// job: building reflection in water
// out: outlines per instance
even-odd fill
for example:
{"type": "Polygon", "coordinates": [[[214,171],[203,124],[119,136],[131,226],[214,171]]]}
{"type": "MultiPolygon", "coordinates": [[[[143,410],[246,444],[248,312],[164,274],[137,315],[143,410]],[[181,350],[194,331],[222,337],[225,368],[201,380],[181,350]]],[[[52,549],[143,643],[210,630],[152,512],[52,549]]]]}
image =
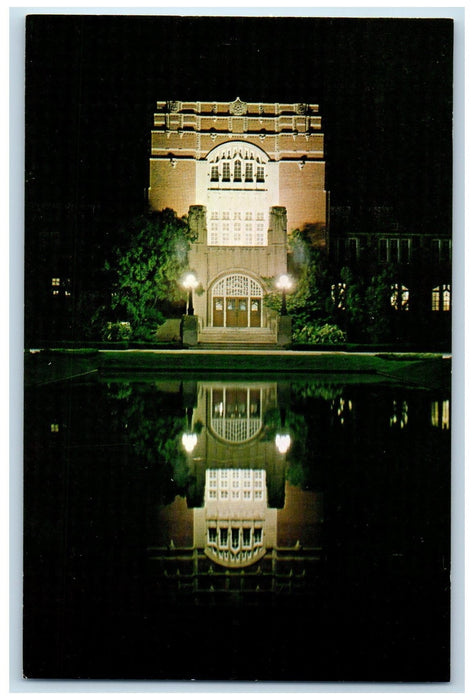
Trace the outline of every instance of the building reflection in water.
{"type": "Polygon", "coordinates": [[[249,383],[212,383],[200,382],[194,385],[194,407],[191,420],[189,406],[193,399],[189,386],[184,400],[188,402],[188,422],[182,440],[191,477],[185,499],[180,497],[160,511],[160,532],[168,534],[168,540],[150,548],[150,558],[160,582],[160,591],[189,593],[197,603],[201,596],[219,598],[223,603],[230,596],[265,597],[310,590],[315,583],[321,555],[322,494],[317,492],[304,491],[286,482],[287,458],[291,450],[292,438],[284,421],[290,387],[275,382],[249,383]]]}

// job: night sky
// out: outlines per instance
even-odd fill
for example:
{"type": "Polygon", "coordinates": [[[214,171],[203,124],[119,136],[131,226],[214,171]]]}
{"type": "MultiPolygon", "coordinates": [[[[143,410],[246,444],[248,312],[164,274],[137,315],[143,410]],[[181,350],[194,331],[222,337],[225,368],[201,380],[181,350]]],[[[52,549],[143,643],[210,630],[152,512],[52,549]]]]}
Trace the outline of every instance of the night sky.
{"type": "MultiPolygon", "coordinates": [[[[34,16],[28,17],[26,32],[26,209],[51,205],[75,211],[78,206],[92,206],[110,224],[142,209],[148,181],[149,142],[155,102],[162,99],[232,101],[238,96],[244,101],[313,102],[320,104],[327,161],[326,183],[333,208],[352,206],[354,230],[370,226],[369,212],[375,207],[389,208],[400,231],[449,231],[451,224],[452,74],[452,27],[449,19],[365,19],[106,16],[34,16]]],[[[34,223],[28,236],[36,234],[34,223]]]]}

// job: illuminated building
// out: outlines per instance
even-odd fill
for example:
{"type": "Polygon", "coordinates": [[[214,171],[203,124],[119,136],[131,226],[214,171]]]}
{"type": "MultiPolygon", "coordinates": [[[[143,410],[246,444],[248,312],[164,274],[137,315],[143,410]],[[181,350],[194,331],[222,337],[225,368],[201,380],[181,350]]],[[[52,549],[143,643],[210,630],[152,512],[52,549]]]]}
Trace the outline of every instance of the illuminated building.
{"type": "Polygon", "coordinates": [[[246,103],[238,98],[231,102],[157,102],[151,143],[149,203],[152,210],[173,209],[180,216],[188,215],[190,227],[195,237],[189,256],[190,265],[204,291],[194,296],[195,312],[199,325],[198,341],[202,343],[228,339],[233,342],[270,343],[277,341],[278,321],[276,314],[263,306],[263,295],[272,289],[272,280],[287,272],[287,233],[297,229],[307,230],[314,245],[327,246],[327,194],[325,188],[324,142],[318,104],[246,103]]]}

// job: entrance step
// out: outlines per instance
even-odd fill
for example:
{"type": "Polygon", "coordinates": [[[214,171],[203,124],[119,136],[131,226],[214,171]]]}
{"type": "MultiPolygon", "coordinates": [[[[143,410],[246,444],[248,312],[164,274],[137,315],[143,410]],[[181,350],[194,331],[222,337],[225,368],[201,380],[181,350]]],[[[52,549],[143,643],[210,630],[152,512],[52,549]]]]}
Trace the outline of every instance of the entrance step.
{"type": "Polygon", "coordinates": [[[243,349],[261,347],[262,349],[276,346],[277,340],[276,335],[269,328],[221,328],[211,327],[200,330],[198,338],[198,345],[201,347],[214,347],[237,346],[243,349]]]}

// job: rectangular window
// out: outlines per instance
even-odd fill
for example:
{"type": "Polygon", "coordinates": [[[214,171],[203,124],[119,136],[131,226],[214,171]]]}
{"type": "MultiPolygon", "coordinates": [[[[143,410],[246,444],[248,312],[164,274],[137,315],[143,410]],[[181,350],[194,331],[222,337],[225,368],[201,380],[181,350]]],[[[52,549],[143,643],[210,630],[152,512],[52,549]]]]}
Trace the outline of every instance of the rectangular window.
{"type": "Polygon", "coordinates": [[[390,242],[390,261],[393,262],[398,262],[398,241],[395,239],[391,239],[390,242]]]}
{"type": "Polygon", "coordinates": [[[211,543],[216,543],[217,541],[217,529],[213,527],[210,527],[208,530],[208,541],[211,543]]]}
{"type": "Polygon", "coordinates": [[[251,163],[246,163],[245,170],[245,181],[248,182],[252,182],[253,180],[253,164],[251,163]]]}
{"type": "Polygon", "coordinates": [[[264,170],[263,166],[257,166],[256,175],[256,181],[259,183],[263,183],[264,181],[264,170]]]}
{"type": "Polygon", "coordinates": [[[240,221],[241,219],[241,212],[239,211],[235,211],[234,214],[234,220],[236,220],[240,221]]]}
{"type": "Polygon", "coordinates": [[[218,211],[212,211],[211,214],[211,219],[213,220],[217,220],[219,218],[219,214],[218,211]]]}
{"type": "Polygon", "coordinates": [[[255,544],[262,544],[262,529],[260,528],[255,528],[254,533],[254,540],[255,544]]]}
{"type": "Polygon", "coordinates": [[[400,242],[400,263],[405,264],[409,262],[409,240],[407,239],[402,239],[400,242]]]}
{"type": "Polygon", "coordinates": [[[229,220],[230,218],[230,212],[228,211],[223,211],[222,214],[222,219],[225,220],[229,220]]]}
{"type": "Polygon", "coordinates": [[[239,545],[239,529],[235,528],[232,528],[231,532],[231,536],[232,546],[235,550],[239,545]]]}
{"type": "Polygon", "coordinates": [[[357,260],[357,239],[353,238],[349,239],[348,242],[349,259],[353,262],[357,260]]]}
{"type": "Polygon", "coordinates": [[[243,528],[243,533],[242,531],[243,539],[243,546],[247,547],[250,546],[251,538],[251,532],[250,528],[243,528]]]}
{"type": "Polygon", "coordinates": [[[230,180],[230,164],[228,163],[223,163],[223,176],[222,178],[223,182],[229,182],[230,180]]]}
{"type": "Polygon", "coordinates": [[[234,182],[241,182],[241,163],[240,161],[236,161],[234,167],[234,182]]]}
{"type": "Polygon", "coordinates": [[[211,182],[218,182],[219,178],[218,170],[218,166],[212,166],[211,169],[211,182]]]}
{"type": "Polygon", "coordinates": [[[450,241],[448,240],[443,240],[441,241],[441,245],[440,258],[441,262],[449,262],[450,258],[450,241]]]}
{"type": "Polygon", "coordinates": [[[257,213],[256,217],[257,221],[264,221],[264,213],[262,212],[257,212],[257,213]]]}
{"type": "Polygon", "coordinates": [[[220,544],[224,546],[226,546],[228,542],[228,530],[225,528],[220,528],[220,544]]]}
{"type": "Polygon", "coordinates": [[[251,211],[247,211],[245,214],[245,220],[247,221],[251,221],[253,217],[252,218],[252,213],[251,211]]]}

